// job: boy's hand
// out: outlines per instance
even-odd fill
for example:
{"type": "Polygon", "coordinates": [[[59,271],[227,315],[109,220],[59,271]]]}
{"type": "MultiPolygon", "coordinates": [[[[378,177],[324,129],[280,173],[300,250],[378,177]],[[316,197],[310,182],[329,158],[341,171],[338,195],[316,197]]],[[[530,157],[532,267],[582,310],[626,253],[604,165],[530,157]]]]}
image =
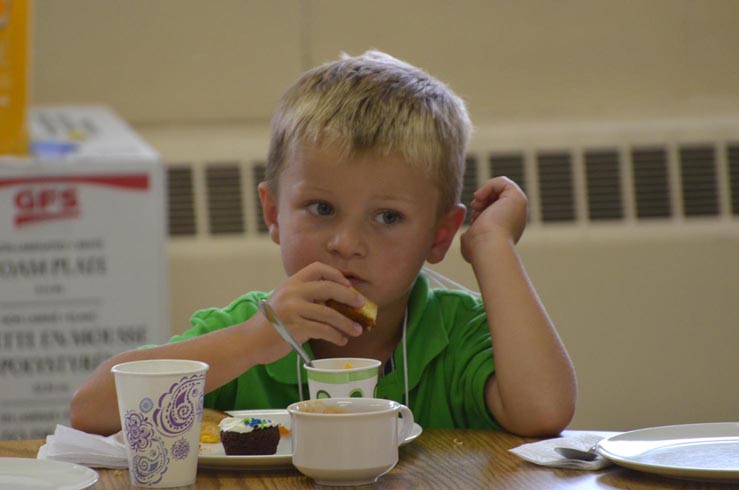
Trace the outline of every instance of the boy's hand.
{"type": "Polygon", "coordinates": [[[349,336],[354,337],[362,334],[362,327],[345,316],[324,304],[329,299],[352,306],[361,307],[364,303],[364,298],[351,288],[351,283],[337,269],[322,263],[316,262],[304,268],[286,280],[274,290],[269,302],[293,337],[301,344],[310,339],[322,339],[338,345],[345,345],[349,336]]]}
{"type": "Polygon", "coordinates": [[[528,204],[527,197],[516,183],[506,177],[497,177],[487,181],[474,193],[471,205],[471,219],[469,228],[461,237],[461,246],[463,257],[470,263],[472,259],[472,252],[477,242],[492,237],[492,234],[501,235],[515,243],[519,240],[524,230],[526,223],[528,204]]]}

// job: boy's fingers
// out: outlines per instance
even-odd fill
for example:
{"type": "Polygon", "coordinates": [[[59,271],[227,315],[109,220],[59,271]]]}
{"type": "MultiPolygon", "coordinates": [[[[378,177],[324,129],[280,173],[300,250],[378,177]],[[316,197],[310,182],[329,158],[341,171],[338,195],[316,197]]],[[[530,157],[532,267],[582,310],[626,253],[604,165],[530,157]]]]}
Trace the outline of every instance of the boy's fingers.
{"type": "Polygon", "coordinates": [[[302,280],[307,281],[331,281],[346,286],[350,286],[351,282],[337,269],[321,262],[314,262],[300,271],[296,275],[300,275],[302,280]]]}
{"type": "Polygon", "coordinates": [[[488,200],[491,196],[496,197],[502,194],[507,189],[518,188],[514,181],[506,177],[496,177],[487,181],[478,189],[472,195],[477,199],[484,201],[488,200]]]}
{"type": "Polygon", "coordinates": [[[362,306],[365,301],[363,296],[349,286],[344,286],[329,280],[312,281],[305,284],[305,293],[311,300],[323,303],[328,300],[332,300],[358,308],[362,306]]]}
{"type": "Polygon", "coordinates": [[[353,337],[360,335],[363,332],[362,327],[344,315],[329,307],[321,304],[314,304],[306,313],[306,319],[328,326],[333,329],[339,331],[345,335],[353,337]]]}
{"type": "Polygon", "coordinates": [[[333,343],[337,345],[345,345],[348,341],[348,337],[335,328],[322,322],[309,320],[304,320],[304,327],[310,338],[322,339],[333,343]]]}

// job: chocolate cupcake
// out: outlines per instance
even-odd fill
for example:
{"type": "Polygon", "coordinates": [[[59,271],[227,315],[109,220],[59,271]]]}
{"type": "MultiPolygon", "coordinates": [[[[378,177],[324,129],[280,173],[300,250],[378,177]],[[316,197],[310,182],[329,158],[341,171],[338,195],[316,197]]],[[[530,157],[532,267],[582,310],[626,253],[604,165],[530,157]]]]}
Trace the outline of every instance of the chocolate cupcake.
{"type": "Polygon", "coordinates": [[[220,422],[219,426],[221,439],[226,455],[275,455],[280,439],[279,425],[270,420],[250,417],[243,418],[233,417],[227,417],[220,422]]]}

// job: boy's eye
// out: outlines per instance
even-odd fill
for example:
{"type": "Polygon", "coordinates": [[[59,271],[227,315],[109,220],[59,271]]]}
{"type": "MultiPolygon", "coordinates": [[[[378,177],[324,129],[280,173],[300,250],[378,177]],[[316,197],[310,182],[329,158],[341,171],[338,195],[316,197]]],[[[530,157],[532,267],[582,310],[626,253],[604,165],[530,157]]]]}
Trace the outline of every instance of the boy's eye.
{"type": "Polygon", "coordinates": [[[376,221],[381,224],[389,225],[398,223],[402,220],[402,216],[398,212],[392,211],[382,211],[376,215],[376,221]]]}
{"type": "Polygon", "coordinates": [[[333,208],[328,202],[319,201],[309,204],[307,208],[310,213],[319,216],[328,216],[333,214],[333,208]]]}

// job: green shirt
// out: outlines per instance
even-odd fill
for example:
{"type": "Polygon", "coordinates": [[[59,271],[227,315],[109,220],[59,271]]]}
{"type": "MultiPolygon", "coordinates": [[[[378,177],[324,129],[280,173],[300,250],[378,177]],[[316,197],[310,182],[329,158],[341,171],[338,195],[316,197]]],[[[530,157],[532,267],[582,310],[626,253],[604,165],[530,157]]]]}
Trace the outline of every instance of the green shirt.
{"type": "MultiPolygon", "coordinates": [[[[494,372],[491,340],[485,312],[481,301],[478,297],[462,291],[430,288],[425,277],[419,275],[410,297],[407,330],[408,376],[410,405],[417,423],[426,428],[500,428],[486,406],[484,395],[485,382],[494,372]]],[[[206,395],[204,406],[223,410],[284,408],[299,399],[296,353],[292,352],[281,359],[266,365],[256,365],[232,381],[206,395]]],[[[257,304],[259,300],[268,297],[268,293],[255,291],[245,294],[223,309],[212,308],[198,311],[191,318],[192,327],[181,335],[173,337],[171,341],[180,341],[243,322],[258,311],[257,304]]],[[[403,346],[400,342],[393,355],[395,370],[378,380],[376,396],[405,403],[403,346]]],[[[308,393],[306,372],[300,373],[304,384],[303,393],[308,393]]],[[[312,355],[309,344],[304,347],[312,355]]]]}

